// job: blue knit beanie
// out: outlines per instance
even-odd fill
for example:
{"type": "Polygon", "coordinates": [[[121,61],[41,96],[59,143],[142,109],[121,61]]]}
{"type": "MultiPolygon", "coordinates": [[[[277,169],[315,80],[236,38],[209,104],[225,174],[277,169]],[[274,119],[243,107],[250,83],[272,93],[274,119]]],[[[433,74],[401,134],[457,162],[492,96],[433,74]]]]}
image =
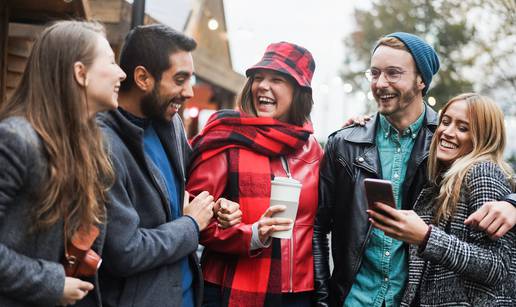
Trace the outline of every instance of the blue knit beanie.
{"type": "MultiPolygon", "coordinates": [[[[433,77],[438,71],[440,66],[438,55],[431,46],[416,35],[404,32],[397,32],[386,35],[386,37],[394,37],[402,41],[410,52],[415,61],[418,70],[423,80],[425,87],[422,92],[423,96],[425,96],[430,85],[433,77]]],[[[375,47],[375,51],[376,49],[378,46],[375,47]]]]}

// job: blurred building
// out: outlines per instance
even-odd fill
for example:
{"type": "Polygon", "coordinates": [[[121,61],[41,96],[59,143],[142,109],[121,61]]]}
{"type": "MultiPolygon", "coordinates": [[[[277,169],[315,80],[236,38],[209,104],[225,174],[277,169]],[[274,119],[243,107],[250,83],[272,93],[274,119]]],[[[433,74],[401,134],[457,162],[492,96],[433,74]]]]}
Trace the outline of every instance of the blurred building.
{"type": "MultiPolygon", "coordinates": [[[[223,4],[223,0],[175,0],[173,4],[168,1],[161,7],[156,7],[157,1],[148,1],[143,24],[164,23],[195,38],[199,45],[193,54],[196,72],[195,97],[187,102],[181,113],[184,119],[189,137],[196,135],[209,115],[218,109],[234,107],[235,99],[246,79],[232,69],[223,4]]],[[[74,19],[97,20],[105,25],[109,42],[117,55],[126,35],[130,28],[133,6],[125,0],[9,0],[0,2],[0,101],[10,95],[19,81],[34,40],[50,21],[64,19],[74,19]]]]}

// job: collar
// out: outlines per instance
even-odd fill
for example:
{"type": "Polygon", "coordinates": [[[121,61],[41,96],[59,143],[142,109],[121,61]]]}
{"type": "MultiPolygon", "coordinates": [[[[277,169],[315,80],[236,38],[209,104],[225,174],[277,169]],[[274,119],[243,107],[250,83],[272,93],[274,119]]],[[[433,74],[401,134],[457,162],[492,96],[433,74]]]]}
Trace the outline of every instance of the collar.
{"type": "MultiPolygon", "coordinates": [[[[351,126],[343,129],[350,129],[349,133],[343,138],[348,141],[353,143],[357,143],[374,144],[375,142],[376,133],[377,125],[379,121],[379,113],[374,114],[368,122],[367,120],[365,127],[357,125],[351,126]]],[[[425,111],[423,116],[423,120],[421,126],[429,129],[433,134],[433,132],[437,126],[437,114],[432,108],[425,104],[425,111]]]]}
{"type": "Polygon", "coordinates": [[[122,115],[132,123],[137,126],[143,129],[146,129],[150,124],[150,119],[139,117],[127,111],[120,107],[118,107],[118,109],[122,115]]]}
{"type": "MultiPolygon", "coordinates": [[[[425,117],[426,109],[425,107],[420,116],[412,124],[401,132],[401,137],[408,136],[413,139],[415,139],[417,135],[423,124],[424,119],[425,117]]],[[[391,125],[391,124],[385,116],[379,113],[379,126],[384,137],[385,138],[389,138],[391,135],[399,133],[396,128],[391,125]]]]}

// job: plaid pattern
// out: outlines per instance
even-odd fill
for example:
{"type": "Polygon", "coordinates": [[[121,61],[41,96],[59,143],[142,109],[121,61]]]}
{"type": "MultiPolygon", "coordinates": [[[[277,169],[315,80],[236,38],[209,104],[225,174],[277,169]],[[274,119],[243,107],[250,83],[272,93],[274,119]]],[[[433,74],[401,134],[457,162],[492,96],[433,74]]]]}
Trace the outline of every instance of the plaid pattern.
{"type": "Polygon", "coordinates": [[[315,68],[315,62],[310,52],[306,49],[300,46],[286,42],[272,43],[268,46],[262,59],[257,64],[246,70],[246,76],[248,77],[253,74],[256,69],[268,69],[280,72],[288,75],[294,78],[300,86],[311,89],[311,81],[315,68]]]}
{"type": "MultiPolygon", "coordinates": [[[[252,117],[235,111],[223,110],[212,115],[203,131],[191,142],[194,150],[192,169],[202,162],[223,151],[227,151],[229,164],[227,194],[230,199],[239,203],[242,211],[247,213],[242,216],[242,223],[251,224],[257,221],[269,205],[271,175],[269,157],[273,157],[288,154],[300,148],[307,142],[312,130],[310,122],[302,127],[290,125],[270,118],[258,117],[252,117]]],[[[253,257],[227,255],[228,266],[222,287],[223,306],[281,306],[281,247],[279,239],[273,239],[271,247],[263,249],[261,253],[253,257]]]]}
{"type": "MultiPolygon", "coordinates": [[[[514,229],[499,240],[493,241],[483,232],[472,229],[464,224],[464,220],[487,201],[500,200],[510,192],[510,186],[500,168],[492,162],[481,162],[474,165],[469,171],[463,183],[460,198],[455,212],[448,221],[441,221],[439,225],[433,226],[426,248],[419,254],[416,246],[410,245],[409,279],[403,300],[402,306],[516,306],[516,268],[515,233],[514,229]]],[[[435,213],[434,201],[438,194],[438,187],[430,187],[422,191],[415,205],[414,209],[423,220],[430,224],[435,213]]]]}

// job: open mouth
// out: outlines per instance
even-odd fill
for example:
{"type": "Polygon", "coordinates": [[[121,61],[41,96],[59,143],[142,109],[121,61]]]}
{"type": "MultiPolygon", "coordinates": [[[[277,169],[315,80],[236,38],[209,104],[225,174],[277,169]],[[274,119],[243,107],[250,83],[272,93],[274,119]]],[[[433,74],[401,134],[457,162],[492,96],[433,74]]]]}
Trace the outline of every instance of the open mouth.
{"type": "Polygon", "coordinates": [[[388,94],[384,94],[378,95],[379,98],[381,102],[387,102],[396,97],[398,96],[395,94],[390,93],[388,94]]]}
{"type": "Polygon", "coordinates": [[[262,96],[259,96],[258,99],[259,104],[262,105],[272,105],[276,104],[275,100],[271,98],[262,96]]]}
{"type": "Polygon", "coordinates": [[[440,146],[446,149],[457,149],[459,146],[453,143],[447,141],[443,139],[441,139],[440,142],[440,146]]]}

